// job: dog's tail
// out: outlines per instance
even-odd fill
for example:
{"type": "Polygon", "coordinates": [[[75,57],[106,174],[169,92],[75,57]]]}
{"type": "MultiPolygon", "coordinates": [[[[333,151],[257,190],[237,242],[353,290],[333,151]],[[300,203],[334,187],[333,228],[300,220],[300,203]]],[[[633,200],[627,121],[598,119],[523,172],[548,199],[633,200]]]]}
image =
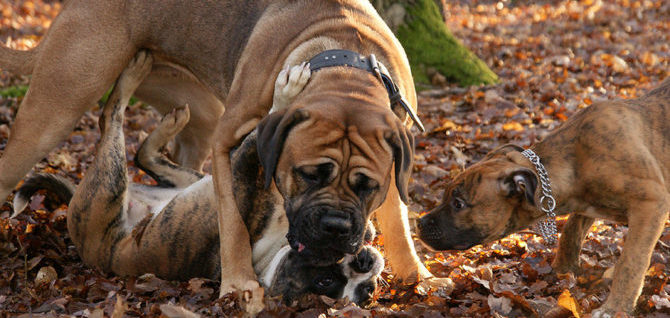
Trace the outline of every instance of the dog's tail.
{"type": "Polygon", "coordinates": [[[36,47],[29,50],[18,50],[10,48],[4,45],[0,44],[0,69],[4,70],[16,75],[28,75],[32,74],[39,46],[36,47]]]}
{"type": "Polygon", "coordinates": [[[67,179],[58,175],[46,173],[40,173],[32,176],[27,180],[23,184],[16,193],[13,200],[13,207],[14,211],[11,218],[13,218],[20,214],[27,206],[32,196],[39,190],[43,189],[56,197],[61,203],[68,203],[71,199],[75,190],[75,185],[67,179]]]}

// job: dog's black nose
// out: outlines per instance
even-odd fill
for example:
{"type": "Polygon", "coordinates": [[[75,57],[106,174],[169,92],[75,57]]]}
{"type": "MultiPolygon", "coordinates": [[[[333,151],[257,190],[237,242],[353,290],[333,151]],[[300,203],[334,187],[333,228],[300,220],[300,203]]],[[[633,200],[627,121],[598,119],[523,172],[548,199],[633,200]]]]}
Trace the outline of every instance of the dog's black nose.
{"type": "Polygon", "coordinates": [[[372,255],[365,247],[351,262],[350,266],[351,266],[353,270],[359,273],[367,273],[374,267],[375,261],[372,255]]]}
{"type": "Polygon", "coordinates": [[[323,232],[331,235],[338,236],[344,236],[348,235],[351,231],[353,225],[351,220],[347,215],[340,213],[336,213],[330,212],[320,218],[320,227],[323,232]]]}
{"type": "Polygon", "coordinates": [[[355,290],[357,301],[355,302],[359,305],[367,305],[373,298],[375,290],[377,285],[375,280],[372,280],[361,283],[355,290]]]}
{"type": "Polygon", "coordinates": [[[429,214],[424,216],[417,219],[415,224],[417,229],[419,233],[431,231],[437,226],[435,218],[432,214],[429,214]]]}

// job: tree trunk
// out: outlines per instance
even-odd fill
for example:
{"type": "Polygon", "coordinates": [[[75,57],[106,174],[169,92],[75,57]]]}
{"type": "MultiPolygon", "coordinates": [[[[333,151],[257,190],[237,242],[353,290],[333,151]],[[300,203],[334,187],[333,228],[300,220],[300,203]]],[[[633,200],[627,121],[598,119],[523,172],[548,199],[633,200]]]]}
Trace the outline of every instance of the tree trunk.
{"type": "Polygon", "coordinates": [[[494,83],[498,81],[497,75],[490,70],[487,65],[459,42],[446,27],[442,13],[442,2],[437,3],[433,0],[370,0],[380,14],[394,32],[406,51],[415,81],[429,84],[439,78],[438,73],[445,77],[447,81],[458,83],[463,86],[494,83]]]}

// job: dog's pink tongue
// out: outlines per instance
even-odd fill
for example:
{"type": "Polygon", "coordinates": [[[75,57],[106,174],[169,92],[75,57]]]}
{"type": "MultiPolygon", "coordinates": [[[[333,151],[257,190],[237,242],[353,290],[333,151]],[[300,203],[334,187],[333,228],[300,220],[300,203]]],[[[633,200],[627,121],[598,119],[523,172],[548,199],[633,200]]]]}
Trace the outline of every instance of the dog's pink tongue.
{"type": "Polygon", "coordinates": [[[301,243],[298,243],[298,252],[302,252],[305,248],[305,245],[301,243]]]}

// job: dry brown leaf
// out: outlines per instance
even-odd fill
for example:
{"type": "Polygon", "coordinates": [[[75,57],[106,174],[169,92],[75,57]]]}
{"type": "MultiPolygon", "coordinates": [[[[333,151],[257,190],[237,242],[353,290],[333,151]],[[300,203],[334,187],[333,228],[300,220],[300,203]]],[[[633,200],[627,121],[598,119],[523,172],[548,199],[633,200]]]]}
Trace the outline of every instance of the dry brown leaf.
{"type": "Polygon", "coordinates": [[[509,298],[505,297],[496,297],[493,295],[489,295],[487,299],[488,306],[491,310],[491,313],[498,313],[504,315],[508,315],[512,310],[512,302],[509,298]]]}
{"type": "Polygon", "coordinates": [[[35,285],[49,284],[50,283],[56,280],[58,277],[56,270],[52,267],[50,266],[46,266],[41,268],[40,268],[34,280],[35,285]]]}
{"type": "Polygon", "coordinates": [[[181,306],[169,304],[163,304],[159,306],[161,311],[163,315],[167,316],[169,318],[198,318],[201,316],[181,306]]]}
{"type": "Polygon", "coordinates": [[[111,315],[111,318],[120,318],[124,317],[124,315],[127,309],[127,305],[123,298],[118,294],[116,296],[116,302],[113,311],[111,315]]]}
{"type": "Polygon", "coordinates": [[[580,310],[579,305],[575,299],[572,296],[569,290],[566,289],[559,297],[558,300],[558,305],[562,307],[571,311],[573,315],[577,318],[580,318],[580,310]]]}
{"type": "Polygon", "coordinates": [[[89,316],[89,318],[104,318],[104,312],[102,309],[98,308],[97,308],[93,310],[89,316]]]}

